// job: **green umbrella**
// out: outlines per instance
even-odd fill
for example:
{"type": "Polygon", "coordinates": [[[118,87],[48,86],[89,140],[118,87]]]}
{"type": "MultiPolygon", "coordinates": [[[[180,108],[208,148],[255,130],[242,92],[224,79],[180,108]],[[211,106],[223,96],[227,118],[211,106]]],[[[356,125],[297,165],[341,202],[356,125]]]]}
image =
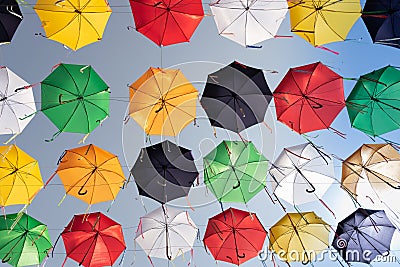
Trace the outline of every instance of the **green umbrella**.
{"type": "Polygon", "coordinates": [[[204,181],[207,186],[217,198],[221,202],[235,202],[246,203],[258,193],[266,187],[266,179],[268,168],[268,161],[262,154],[258,152],[252,142],[236,141],[224,141],[212,151],[204,158],[204,181]]]}
{"type": "Polygon", "coordinates": [[[359,78],[355,86],[346,101],[347,109],[352,127],[356,128],[372,136],[378,136],[400,128],[400,71],[393,66],[388,66],[364,75],[359,78]]]}
{"type": "Polygon", "coordinates": [[[53,139],[62,132],[68,132],[89,134],[109,115],[109,104],[110,94],[108,86],[93,69],[91,66],[67,64],[60,64],[49,76],[42,81],[41,86],[42,102],[41,109],[46,116],[52,121],[59,130],[53,137],[53,139]]]}
{"type": "Polygon", "coordinates": [[[23,213],[19,220],[20,214],[11,214],[0,217],[0,257],[3,263],[7,263],[13,266],[23,266],[40,265],[47,255],[48,251],[53,247],[48,233],[47,226],[33,218],[23,213]],[[16,224],[14,222],[18,220],[16,224]],[[15,224],[13,228],[11,226],[15,224]]]}

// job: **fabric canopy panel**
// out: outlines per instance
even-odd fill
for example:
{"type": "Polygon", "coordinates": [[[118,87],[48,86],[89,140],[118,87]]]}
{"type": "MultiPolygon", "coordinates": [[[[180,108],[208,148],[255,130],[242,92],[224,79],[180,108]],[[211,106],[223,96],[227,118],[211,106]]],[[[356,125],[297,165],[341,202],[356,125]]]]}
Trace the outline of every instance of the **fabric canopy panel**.
{"type": "Polygon", "coordinates": [[[286,15],[288,6],[286,0],[274,0],[276,1],[262,0],[246,1],[242,0],[236,1],[224,0],[220,0],[210,4],[210,8],[217,26],[219,34],[243,46],[250,46],[275,37],[282,22],[286,15]]]}

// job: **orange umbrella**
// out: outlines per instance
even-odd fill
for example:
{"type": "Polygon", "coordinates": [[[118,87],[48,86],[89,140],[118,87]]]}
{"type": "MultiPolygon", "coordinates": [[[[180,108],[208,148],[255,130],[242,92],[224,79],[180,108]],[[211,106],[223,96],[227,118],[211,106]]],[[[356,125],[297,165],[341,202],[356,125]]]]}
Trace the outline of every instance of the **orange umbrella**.
{"type": "Polygon", "coordinates": [[[58,174],[63,184],[67,194],[71,195],[91,205],[96,203],[114,200],[126,180],[117,156],[94,145],[89,145],[80,147],[65,151],[59,161],[59,165],[56,171],[46,184],[47,185],[55,174],[58,174]]]}
{"type": "Polygon", "coordinates": [[[196,107],[198,95],[198,91],[187,79],[180,70],[170,69],[150,68],[135,82],[129,86],[130,94],[130,101],[129,114],[145,131],[149,135],[159,135],[174,136],[178,135],[181,130],[196,118],[196,107]]]}

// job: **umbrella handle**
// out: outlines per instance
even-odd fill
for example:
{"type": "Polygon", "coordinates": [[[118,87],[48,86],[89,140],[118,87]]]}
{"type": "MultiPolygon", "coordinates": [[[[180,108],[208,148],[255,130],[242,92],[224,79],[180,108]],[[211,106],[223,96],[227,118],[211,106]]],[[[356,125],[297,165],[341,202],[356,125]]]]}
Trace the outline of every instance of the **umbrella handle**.
{"type": "Polygon", "coordinates": [[[87,190],[86,189],[83,193],[84,186],[83,186],[79,189],[78,193],[79,195],[83,195],[87,194],[87,190]]]}
{"type": "Polygon", "coordinates": [[[305,259],[301,262],[303,265],[307,265],[311,262],[309,258],[307,256],[307,259],[305,259]]]}
{"type": "Polygon", "coordinates": [[[309,184],[311,187],[311,189],[308,189],[307,187],[306,192],[308,193],[312,193],[316,191],[316,189],[312,183],[309,183],[309,184]]]}
{"type": "Polygon", "coordinates": [[[241,255],[239,255],[238,250],[236,253],[238,258],[241,258],[242,259],[246,257],[245,253],[244,253],[241,255]]]}
{"type": "Polygon", "coordinates": [[[11,257],[6,258],[8,259],[2,259],[2,263],[6,263],[10,261],[11,259],[11,257]]]}
{"type": "Polygon", "coordinates": [[[233,189],[235,189],[239,188],[241,184],[240,185],[240,180],[238,180],[237,184],[233,186],[233,189]]]}

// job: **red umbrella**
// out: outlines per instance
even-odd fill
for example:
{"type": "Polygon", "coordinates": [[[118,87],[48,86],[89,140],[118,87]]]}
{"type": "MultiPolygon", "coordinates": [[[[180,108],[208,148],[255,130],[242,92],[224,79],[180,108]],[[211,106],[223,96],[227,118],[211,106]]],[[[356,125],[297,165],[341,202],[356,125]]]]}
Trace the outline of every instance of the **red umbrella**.
{"type": "Polygon", "coordinates": [[[82,266],[89,267],[112,266],[117,259],[126,247],[122,231],[121,225],[99,212],[87,214],[75,215],[71,221],[61,234],[66,251],[67,258],[70,258],[76,261],[82,266]]]}
{"type": "Polygon", "coordinates": [[[320,62],[319,62],[290,69],[276,89],[273,94],[276,108],[277,119],[300,134],[322,129],[332,129],[330,125],[336,117],[345,106],[343,83],[343,78],[339,75],[320,62]]]}
{"type": "Polygon", "coordinates": [[[184,42],[188,42],[204,16],[204,13],[201,0],[130,0],[130,3],[137,31],[138,31],[160,46],[164,46],[184,42]]]}
{"type": "Polygon", "coordinates": [[[209,219],[203,242],[208,248],[216,260],[228,262],[234,264],[239,265],[257,256],[262,249],[267,234],[256,215],[245,211],[244,211],[231,208],[209,219]]]}

